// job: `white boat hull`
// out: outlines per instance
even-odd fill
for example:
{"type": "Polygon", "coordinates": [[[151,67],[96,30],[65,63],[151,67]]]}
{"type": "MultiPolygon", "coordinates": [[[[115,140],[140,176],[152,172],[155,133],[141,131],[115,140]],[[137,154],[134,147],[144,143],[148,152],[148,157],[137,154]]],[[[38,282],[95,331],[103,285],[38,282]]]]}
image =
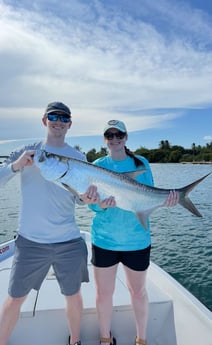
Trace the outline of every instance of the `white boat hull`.
{"type": "MultiPolygon", "coordinates": [[[[170,276],[151,261],[147,282],[147,286],[149,298],[149,314],[147,334],[148,345],[212,345],[212,313],[192,295],[170,276]]],[[[68,330],[65,313],[65,302],[64,298],[61,294],[56,280],[53,271],[50,271],[41,288],[38,292],[32,290],[22,307],[20,318],[10,339],[8,345],[66,345],[68,336],[68,330]]],[[[129,345],[134,343],[135,331],[135,325],[128,292],[125,281],[125,277],[122,265],[119,266],[114,297],[114,310],[111,330],[113,334],[117,339],[117,345],[129,345]]],[[[89,260],[89,266],[90,282],[82,284],[82,291],[84,307],[83,317],[81,327],[81,337],[82,345],[95,345],[99,344],[98,322],[95,307],[95,289],[93,277],[93,270],[89,260]]],[[[12,259],[10,255],[13,251],[14,247],[14,240],[0,246],[0,279],[1,283],[0,298],[0,306],[1,306],[7,294],[8,281],[9,277],[12,259]]],[[[81,233],[86,239],[89,251],[90,253],[90,237],[89,233],[81,233]]]]}

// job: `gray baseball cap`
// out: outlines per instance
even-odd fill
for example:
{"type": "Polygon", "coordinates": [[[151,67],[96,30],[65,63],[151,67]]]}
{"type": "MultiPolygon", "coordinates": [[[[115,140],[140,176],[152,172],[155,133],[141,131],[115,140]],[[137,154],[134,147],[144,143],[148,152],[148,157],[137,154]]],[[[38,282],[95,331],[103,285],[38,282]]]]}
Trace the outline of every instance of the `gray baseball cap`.
{"type": "Polygon", "coordinates": [[[64,103],[60,102],[52,102],[50,103],[49,103],[46,109],[45,114],[46,115],[50,114],[51,113],[56,112],[65,113],[63,114],[71,117],[71,112],[68,106],[67,107],[64,103]]]}

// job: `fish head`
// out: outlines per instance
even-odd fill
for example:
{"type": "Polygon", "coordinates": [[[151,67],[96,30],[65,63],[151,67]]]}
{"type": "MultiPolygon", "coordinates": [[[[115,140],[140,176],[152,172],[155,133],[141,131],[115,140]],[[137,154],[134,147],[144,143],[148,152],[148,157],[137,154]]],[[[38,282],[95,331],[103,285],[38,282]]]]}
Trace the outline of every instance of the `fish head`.
{"type": "Polygon", "coordinates": [[[60,157],[59,156],[44,150],[37,150],[34,156],[34,163],[39,169],[42,176],[46,179],[52,181],[56,181],[60,179],[63,175],[65,175],[68,169],[68,161],[64,159],[60,159],[60,157]]]}

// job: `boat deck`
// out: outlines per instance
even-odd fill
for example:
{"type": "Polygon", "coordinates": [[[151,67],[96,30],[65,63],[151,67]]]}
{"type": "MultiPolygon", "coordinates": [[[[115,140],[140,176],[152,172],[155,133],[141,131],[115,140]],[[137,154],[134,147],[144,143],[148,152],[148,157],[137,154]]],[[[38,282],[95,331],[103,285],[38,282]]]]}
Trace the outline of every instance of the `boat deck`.
{"type": "MultiPolygon", "coordinates": [[[[148,271],[147,282],[147,287],[149,299],[149,315],[147,331],[147,337],[148,345],[212,345],[212,313],[168,274],[152,262],[148,271]]],[[[59,287],[52,270],[50,270],[39,291],[31,291],[22,307],[20,318],[7,345],[65,345],[69,336],[65,312],[65,300],[60,292],[59,287]]],[[[125,281],[125,275],[122,265],[119,265],[114,296],[114,303],[112,325],[111,329],[112,333],[117,339],[117,345],[133,345],[135,334],[135,326],[133,314],[131,309],[129,293],[125,281]]],[[[82,283],[82,293],[84,306],[82,323],[81,324],[81,335],[82,345],[99,345],[99,340],[98,321],[95,306],[95,290],[92,265],[88,264],[90,279],[90,283],[82,283]]],[[[1,283],[0,296],[0,308],[7,294],[8,282],[12,263],[12,259],[9,256],[10,251],[13,251],[14,242],[0,246],[0,279],[1,283]]],[[[89,258],[88,262],[90,262],[90,250],[89,235],[84,233],[87,241],[89,253],[89,258]]]]}
{"type": "MultiPolygon", "coordinates": [[[[18,322],[8,345],[43,345],[47,344],[56,345],[65,345],[69,334],[65,314],[65,301],[60,292],[59,287],[52,270],[51,269],[39,291],[31,291],[22,307],[20,320],[18,322]],[[17,339],[21,339],[20,344],[17,339]]],[[[173,312],[173,305],[170,298],[156,287],[152,281],[148,278],[148,290],[149,300],[148,345],[164,345],[164,329],[167,328],[167,345],[176,345],[173,312]],[[156,342],[155,343],[155,339],[160,339],[156,342]]],[[[111,331],[118,340],[118,345],[126,345],[133,344],[135,335],[135,329],[134,320],[130,304],[130,300],[128,290],[126,286],[123,268],[119,264],[114,297],[114,307],[112,325],[111,331]]],[[[81,330],[81,339],[83,345],[95,345],[99,344],[99,340],[98,323],[95,306],[95,290],[92,265],[88,264],[90,279],[90,283],[82,283],[82,292],[84,308],[81,330]]],[[[4,262],[4,268],[0,270],[1,276],[1,281],[8,282],[11,264],[11,257],[4,262]]],[[[0,307],[7,293],[7,284],[2,284],[0,295],[0,307]]]]}

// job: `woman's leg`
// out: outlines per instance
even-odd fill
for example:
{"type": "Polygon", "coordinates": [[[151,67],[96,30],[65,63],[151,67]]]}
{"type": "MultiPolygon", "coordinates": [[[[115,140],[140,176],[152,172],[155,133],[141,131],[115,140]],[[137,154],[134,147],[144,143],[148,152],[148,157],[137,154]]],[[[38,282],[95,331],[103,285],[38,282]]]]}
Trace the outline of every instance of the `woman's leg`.
{"type": "Polygon", "coordinates": [[[130,292],[132,308],[135,316],[136,327],[137,335],[136,333],[137,338],[141,339],[145,341],[146,339],[146,332],[148,316],[148,297],[146,289],[146,280],[147,270],[143,271],[136,271],[124,266],[124,268],[126,275],[126,279],[128,288],[130,292]]]}
{"type": "MultiPolygon", "coordinates": [[[[104,268],[99,268],[94,266],[94,274],[96,286],[96,305],[99,324],[100,334],[100,338],[110,338],[111,321],[113,308],[113,295],[115,286],[115,282],[118,265],[115,265],[110,267],[104,268]]],[[[105,342],[104,342],[104,345],[110,344],[105,342]]]]}

